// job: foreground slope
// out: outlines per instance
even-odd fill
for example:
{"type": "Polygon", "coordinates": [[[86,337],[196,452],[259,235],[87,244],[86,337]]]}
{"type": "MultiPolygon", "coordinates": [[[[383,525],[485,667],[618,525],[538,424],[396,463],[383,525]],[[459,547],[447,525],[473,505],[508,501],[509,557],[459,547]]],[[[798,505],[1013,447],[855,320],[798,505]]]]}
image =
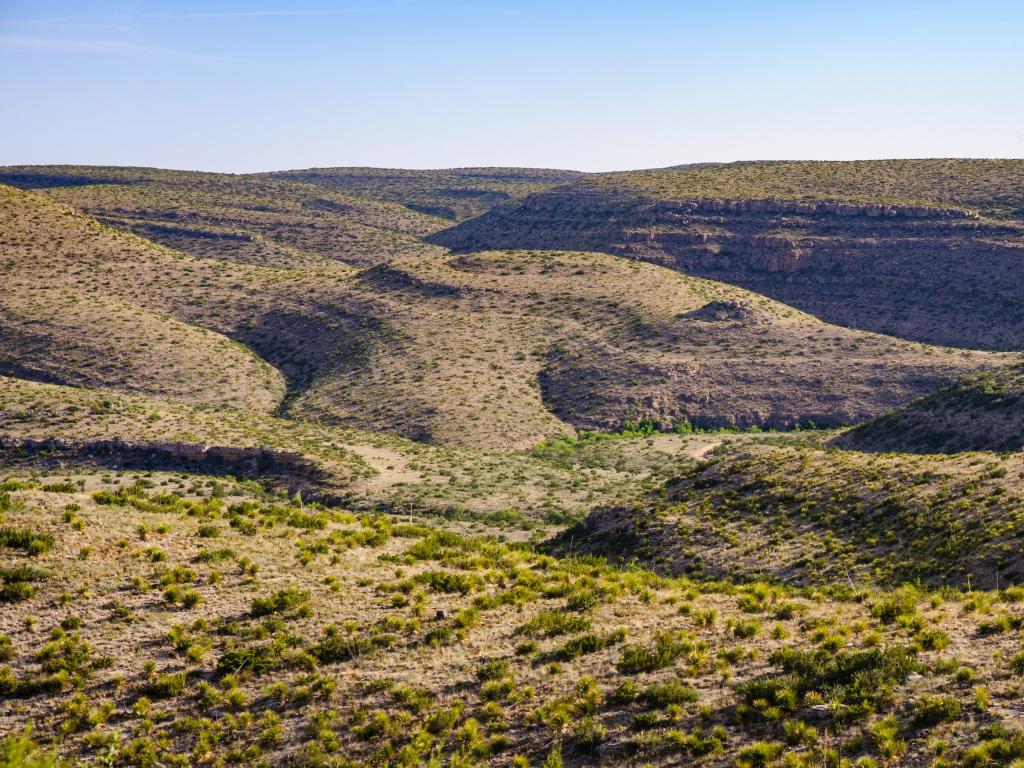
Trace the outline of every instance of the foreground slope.
{"type": "Polygon", "coordinates": [[[431,241],[462,250],[522,247],[600,250],[662,264],[692,274],[739,285],[797,307],[827,321],[933,343],[991,349],[1021,349],[1024,343],[1024,160],[909,160],[895,161],[734,163],[714,166],[590,175],[570,184],[528,196],[519,206],[496,210],[430,237],[431,241]]]}
{"type": "Polygon", "coordinates": [[[543,555],[530,546],[466,534],[457,524],[351,513],[267,494],[254,484],[188,474],[66,471],[50,475],[7,474],[0,481],[2,597],[0,632],[0,755],[29,722],[46,749],[85,763],[135,767],[213,765],[367,768],[384,765],[698,765],[716,768],[838,765],[836,746],[861,768],[879,764],[1005,766],[1024,756],[1019,714],[1021,590],[931,594],[908,586],[891,593],[842,585],[810,592],[760,583],[747,586],[663,578],[643,569],[618,570],[597,560],[543,555]]]}
{"type": "Polygon", "coordinates": [[[943,388],[933,395],[916,399],[911,403],[844,433],[836,441],[836,445],[857,450],[910,452],[915,453],[952,453],[981,450],[1018,451],[1024,449],[1024,364],[1017,364],[998,370],[979,374],[943,388]]]}
{"type": "Polygon", "coordinates": [[[877,455],[806,446],[752,446],[744,450],[724,452],[668,485],[665,498],[656,498],[638,507],[617,507],[595,510],[578,530],[566,534],[578,551],[595,551],[628,561],[632,557],[665,573],[697,575],[708,578],[767,578],[801,584],[916,581],[934,586],[944,585],[996,587],[1024,580],[1024,528],[1024,454],[969,453],[952,456],[877,455]]]}

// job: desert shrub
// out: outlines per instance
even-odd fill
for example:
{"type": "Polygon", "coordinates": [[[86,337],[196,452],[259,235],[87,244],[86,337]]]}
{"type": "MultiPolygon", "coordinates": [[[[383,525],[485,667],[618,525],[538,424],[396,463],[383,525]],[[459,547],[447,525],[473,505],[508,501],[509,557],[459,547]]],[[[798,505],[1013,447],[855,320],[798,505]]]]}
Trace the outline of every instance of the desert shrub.
{"type": "Polygon", "coordinates": [[[69,764],[54,754],[44,751],[31,737],[31,729],[27,727],[20,732],[11,732],[0,739],[0,768],[68,768],[69,764]]]}
{"type": "Polygon", "coordinates": [[[442,593],[455,593],[463,595],[468,594],[481,586],[479,577],[469,574],[461,574],[444,571],[428,571],[415,576],[413,581],[425,585],[432,591],[442,593]]]}
{"type": "Polygon", "coordinates": [[[253,598],[250,613],[253,617],[260,617],[280,613],[299,611],[308,606],[310,599],[310,593],[305,590],[301,590],[295,587],[291,587],[281,590],[269,597],[263,598],[253,598]]]}
{"type": "Polygon", "coordinates": [[[321,642],[310,649],[310,653],[321,663],[335,663],[349,661],[369,654],[379,648],[385,648],[391,646],[394,641],[394,635],[383,633],[370,636],[351,634],[344,634],[334,625],[327,628],[324,638],[321,642]]]}
{"type": "Polygon", "coordinates": [[[650,672],[665,668],[670,665],[681,656],[690,652],[695,649],[695,645],[691,638],[683,633],[677,632],[657,634],[653,646],[649,647],[636,644],[631,644],[624,647],[617,668],[622,674],[634,674],[642,672],[650,672]]]}
{"type": "Polygon", "coordinates": [[[74,483],[66,481],[43,484],[40,488],[41,491],[52,493],[74,493],[78,491],[78,487],[74,483]]]}
{"type": "Polygon", "coordinates": [[[674,704],[692,703],[698,700],[698,694],[696,690],[683,684],[677,680],[673,679],[664,682],[656,683],[649,686],[640,693],[639,698],[649,706],[655,708],[662,708],[674,704]]]}
{"type": "Polygon", "coordinates": [[[957,720],[961,716],[962,706],[958,700],[950,696],[923,696],[915,705],[914,723],[919,726],[926,727],[949,721],[957,720]]]}
{"type": "Polygon", "coordinates": [[[884,623],[893,623],[901,616],[914,613],[917,605],[921,599],[920,593],[910,585],[901,587],[878,598],[870,604],[871,615],[884,623]]]}
{"type": "Polygon", "coordinates": [[[891,698],[892,687],[905,679],[907,675],[920,669],[910,649],[902,647],[884,648],[872,648],[867,650],[834,652],[820,648],[808,651],[790,648],[781,649],[770,656],[771,663],[782,668],[782,674],[770,675],[738,685],[736,690],[749,704],[760,700],[772,702],[784,708],[793,709],[797,703],[796,698],[810,692],[827,693],[854,709],[856,714],[867,713],[891,698]]]}
{"type": "Polygon", "coordinates": [[[245,649],[234,649],[226,651],[219,658],[216,665],[216,673],[220,676],[231,675],[247,672],[257,676],[265,674],[277,667],[281,662],[281,645],[277,642],[250,647],[245,649]]]}
{"type": "Polygon", "coordinates": [[[476,669],[476,676],[478,680],[483,681],[497,680],[507,676],[510,670],[510,662],[506,659],[493,659],[483,663],[476,669]]]}
{"type": "Polygon", "coordinates": [[[663,747],[674,751],[685,751],[694,757],[702,757],[708,755],[721,753],[726,735],[725,731],[722,727],[717,727],[710,732],[706,734],[696,729],[688,732],[680,729],[672,729],[664,733],[660,740],[663,747]]]}
{"type": "Polygon", "coordinates": [[[587,753],[593,753],[597,751],[601,743],[605,738],[607,734],[607,729],[592,717],[585,717],[575,725],[572,732],[575,739],[577,748],[582,752],[587,753]]]}
{"type": "Polygon", "coordinates": [[[35,595],[36,590],[33,585],[25,582],[17,581],[13,582],[6,582],[0,589],[0,603],[15,603],[30,599],[35,595]]]}
{"type": "Polygon", "coordinates": [[[107,666],[111,663],[110,659],[101,657],[93,658],[93,649],[91,645],[80,637],[77,633],[66,635],[58,631],[58,635],[55,639],[43,646],[35,657],[41,664],[43,671],[51,674],[62,672],[87,676],[94,670],[107,666]]]}
{"type": "Polygon", "coordinates": [[[783,723],[783,733],[788,744],[793,745],[801,745],[812,746],[818,741],[818,732],[814,727],[800,720],[789,720],[783,723]]]}
{"type": "Polygon", "coordinates": [[[960,762],[963,768],[987,768],[991,766],[1009,766],[1024,758],[1024,733],[1017,730],[1008,728],[1000,724],[994,724],[978,730],[982,741],[978,744],[971,747],[964,752],[960,762]]]}
{"type": "Polygon", "coordinates": [[[463,706],[460,702],[451,707],[439,710],[432,713],[427,719],[424,726],[428,733],[436,735],[446,733],[452,729],[457,723],[463,711],[463,706]]]}
{"type": "Polygon", "coordinates": [[[554,636],[566,634],[572,634],[589,630],[592,624],[590,618],[559,611],[542,611],[515,629],[515,633],[519,635],[531,635],[554,636]]]}
{"type": "Polygon", "coordinates": [[[899,722],[891,715],[873,723],[868,730],[874,744],[883,757],[890,759],[900,756],[906,751],[906,743],[899,737],[899,722]]]}
{"type": "Polygon", "coordinates": [[[749,619],[738,619],[730,620],[729,626],[734,636],[740,639],[748,639],[756,636],[760,633],[761,625],[757,619],[751,618],[749,619]]]}
{"type": "Polygon", "coordinates": [[[557,660],[567,661],[585,655],[597,652],[622,641],[625,637],[625,630],[620,629],[606,635],[600,635],[593,633],[587,633],[571,639],[552,652],[551,656],[557,660]]]}
{"type": "Polygon", "coordinates": [[[738,752],[735,765],[739,768],[763,768],[774,762],[782,753],[784,745],[780,742],[759,741],[742,747],[738,752]]]}
{"type": "Polygon", "coordinates": [[[17,529],[6,527],[0,527],[0,547],[23,550],[31,555],[38,555],[48,552],[54,544],[54,537],[49,534],[41,533],[25,529],[17,529]]]}
{"type": "Polygon", "coordinates": [[[541,768],[563,768],[562,752],[560,743],[556,743],[552,748],[545,760],[541,768]]]}
{"type": "Polygon", "coordinates": [[[186,672],[181,672],[164,674],[159,676],[148,682],[144,688],[144,694],[153,699],[174,698],[183,694],[187,687],[187,679],[186,672]]]}

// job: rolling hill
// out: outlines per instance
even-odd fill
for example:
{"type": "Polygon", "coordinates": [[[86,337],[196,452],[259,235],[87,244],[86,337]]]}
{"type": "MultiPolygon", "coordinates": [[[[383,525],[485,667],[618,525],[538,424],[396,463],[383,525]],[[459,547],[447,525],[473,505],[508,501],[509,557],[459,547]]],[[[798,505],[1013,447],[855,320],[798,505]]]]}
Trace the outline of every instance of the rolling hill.
{"type": "Polygon", "coordinates": [[[365,168],[313,168],[264,174],[270,178],[304,182],[328,189],[377,200],[396,202],[416,211],[460,222],[478,216],[495,207],[514,203],[527,195],[577,179],[585,175],[578,172],[561,170],[517,168],[463,168],[439,170],[420,170],[365,168]]]}
{"type": "MultiPolygon", "coordinates": [[[[278,268],[184,254],[103,225],[42,194],[3,188],[5,302],[34,305],[37,316],[71,296],[82,297],[76,325],[88,322],[88,309],[102,310],[109,347],[135,343],[117,330],[104,307],[112,300],[135,307],[147,318],[158,316],[219,334],[246,346],[281,374],[288,389],[277,408],[282,415],[436,442],[481,447],[527,448],[542,439],[570,435],[578,428],[614,430],[631,420],[653,419],[665,425],[786,427],[811,421],[824,425],[864,420],[975,371],[1005,362],[1001,355],[936,348],[832,326],[743,290],[603,254],[523,251],[454,256],[435,249],[360,269],[330,261],[326,267],[278,268]]],[[[21,342],[53,370],[38,370],[40,380],[72,383],[58,336],[26,335],[27,321],[8,321],[5,374],[23,375],[21,342]]],[[[146,393],[125,373],[90,357],[102,349],[78,346],[73,362],[84,384],[146,393]]],[[[150,375],[152,395],[174,393],[174,386],[141,369],[141,381],[150,375]]],[[[266,387],[267,368],[255,364],[253,386],[266,387]]],[[[212,359],[213,379],[237,378],[212,359]]],[[[183,358],[192,354],[186,337],[172,341],[183,358]]],[[[167,376],[174,378],[172,357],[159,356],[167,376]]]]}
{"type": "Polygon", "coordinates": [[[907,582],[991,589],[1020,582],[1024,575],[1020,520],[1024,509],[1024,454],[966,453],[951,457],[874,454],[828,450],[818,446],[767,445],[718,452],[708,461],[667,484],[664,492],[637,506],[618,506],[595,510],[580,526],[561,535],[578,552],[595,552],[621,562],[635,561],[663,573],[706,579],[770,580],[793,584],[861,583],[896,584],[907,582]]]}
{"type": "Polygon", "coordinates": [[[966,451],[1024,451],[1024,365],[1017,364],[994,371],[981,373],[941,389],[935,394],[919,398],[904,406],[842,434],[835,442],[840,447],[856,450],[916,453],[956,453],[966,451]]]}
{"type": "Polygon", "coordinates": [[[569,184],[529,195],[518,205],[498,209],[428,237],[429,241],[464,251],[514,247],[598,250],[659,264],[691,274],[742,286],[813,314],[827,322],[943,345],[1004,350],[1024,348],[1024,194],[1024,160],[908,160],[896,161],[733,163],[713,166],[589,175],[569,184]]]}
{"type": "Polygon", "coordinates": [[[153,241],[196,256],[287,268],[306,267],[329,269],[335,264],[374,265],[397,255],[433,251],[417,238],[448,226],[446,220],[422,214],[399,204],[357,197],[303,183],[280,181],[268,178],[143,168],[68,166],[25,166],[0,168],[0,182],[26,189],[34,189],[97,218],[102,223],[132,232],[153,241]]]}

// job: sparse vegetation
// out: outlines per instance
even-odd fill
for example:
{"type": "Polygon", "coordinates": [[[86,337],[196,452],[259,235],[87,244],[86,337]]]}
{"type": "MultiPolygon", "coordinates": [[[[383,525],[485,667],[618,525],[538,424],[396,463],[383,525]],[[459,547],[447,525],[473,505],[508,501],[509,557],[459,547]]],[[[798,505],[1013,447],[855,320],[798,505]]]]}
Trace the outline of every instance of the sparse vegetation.
{"type": "Polygon", "coordinates": [[[1013,444],[1018,393],[1013,355],[933,347],[833,326],[745,290],[608,254],[519,250],[454,254],[426,241],[452,222],[559,184],[630,196],[751,194],[754,189],[805,201],[849,199],[950,210],[970,204],[1009,228],[1020,202],[970,162],[933,161],[911,180],[885,166],[862,164],[847,179],[829,176],[848,166],[778,164],[593,176],[508,169],[416,172],[328,169],[240,177],[138,169],[7,169],[0,178],[43,191],[0,190],[0,271],[6,279],[0,316],[0,768],[7,766],[451,766],[691,765],[712,768],[877,768],[881,766],[1013,766],[1024,760],[1018,705],[1024,679],[1023,457],[1013,444]],[[847,433],[834,426],[865,419],[969,373],[963,382],[847,433]],[[870,432],[882,449],[927,447],[918,454],[846,451],[847,441],[870,432]],[[963,184],[953,192],[939,182],[955,172],[963,184]],[[930,449],[996,449],[934,456],[930,449]]]}

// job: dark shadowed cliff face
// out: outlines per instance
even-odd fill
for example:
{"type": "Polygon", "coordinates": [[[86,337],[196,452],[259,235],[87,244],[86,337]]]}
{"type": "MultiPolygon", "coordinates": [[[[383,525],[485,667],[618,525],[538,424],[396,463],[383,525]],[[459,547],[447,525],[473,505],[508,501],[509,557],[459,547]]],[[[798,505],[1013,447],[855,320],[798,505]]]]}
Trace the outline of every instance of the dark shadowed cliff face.
{"type": "Polygon", "coordinates": [[[690,274],[735,284],[807,311],[828,322],[944,345],[1005,350],[1024,348],[1024,224],[1011,219],[989,219],[968,208],[937,205],[820,200],[716,198],[654,199],[632,190],[573,185],[531,195],[517,206],[499,209],[430,237],[433,242],[464,251],[506,247],[598,250],[664,265],[690,274]]]}

